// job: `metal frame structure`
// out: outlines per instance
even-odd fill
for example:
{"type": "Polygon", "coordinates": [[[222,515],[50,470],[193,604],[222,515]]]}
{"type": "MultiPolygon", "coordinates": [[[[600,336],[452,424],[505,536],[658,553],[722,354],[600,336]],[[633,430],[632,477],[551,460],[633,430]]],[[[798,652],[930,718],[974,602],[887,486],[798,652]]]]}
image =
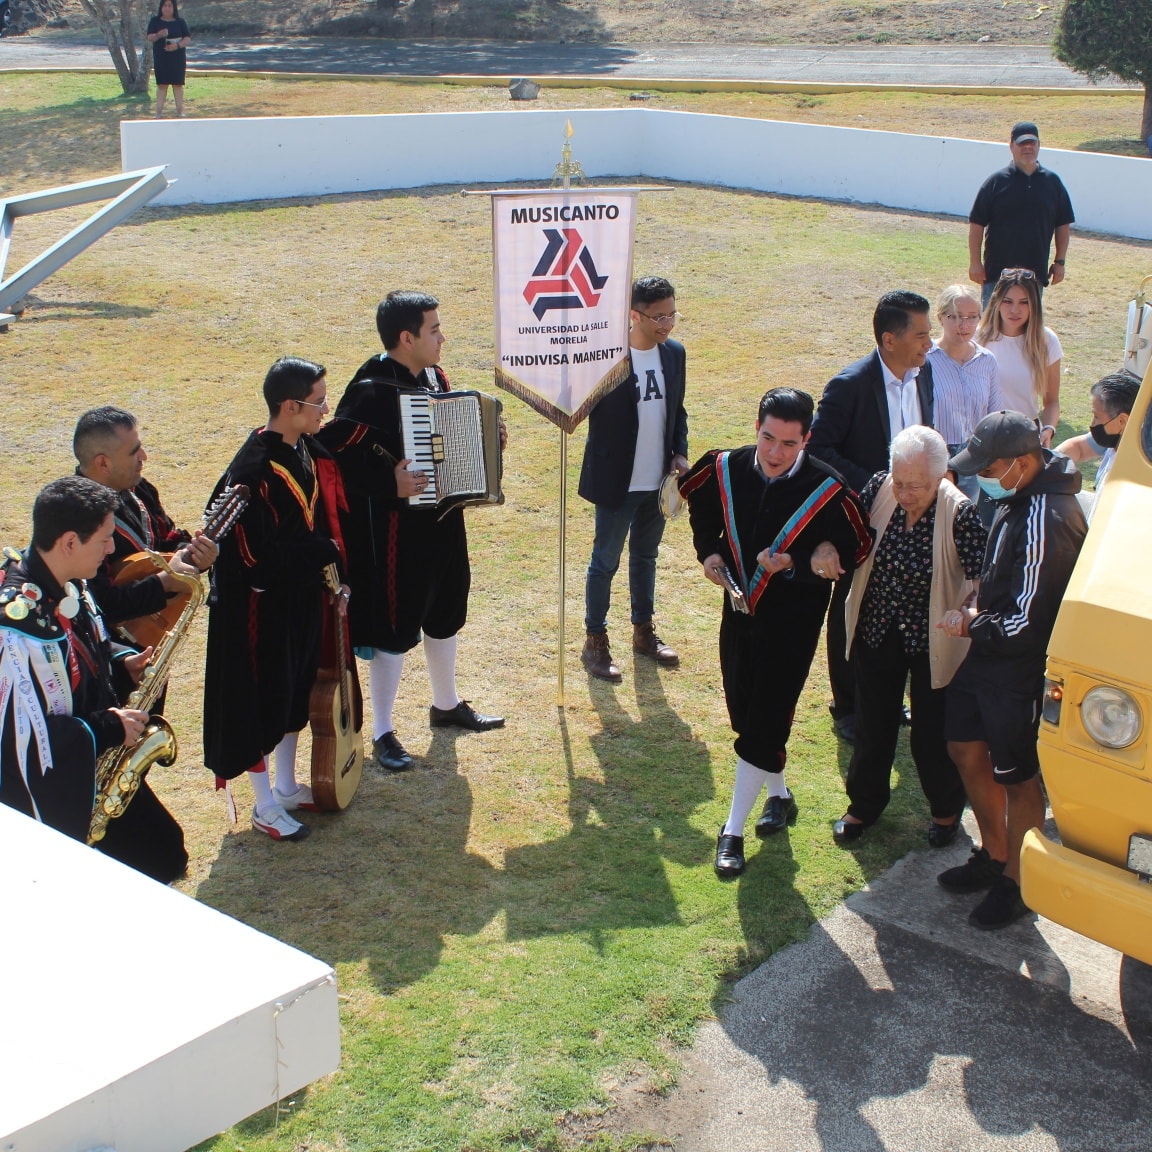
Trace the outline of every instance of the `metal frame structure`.
{"type": "Polygon", "coordinates": [[[166,189],[171,182],[164,176],[167,164],[0,200],[0,325],[6,325],[17,317],[7,311],[45,279],[166,189]],[[18,218],[106,199],[110,196],[114,197],[99,210],[9,278],[4,280],[5,265],[9,253],[14,222],[18,218]]]}

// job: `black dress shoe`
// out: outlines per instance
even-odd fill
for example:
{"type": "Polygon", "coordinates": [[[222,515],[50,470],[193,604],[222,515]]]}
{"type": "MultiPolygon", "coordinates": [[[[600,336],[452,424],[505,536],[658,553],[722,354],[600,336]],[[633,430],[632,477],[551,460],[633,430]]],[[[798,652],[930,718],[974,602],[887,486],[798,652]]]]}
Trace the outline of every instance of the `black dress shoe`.
{"type": "Polygon", "coordinates": [[[716,854],[714,867],[717,875],[721,878],[733,878],[742,874],[745,869],[744,840],[742,836],[727,834],[721,829],[717,842],[716,854]]]}
{"type": "Polygon", "coordinates": [[[413,759],[403,747],[395,735],[394,731],[390,731],[377,738],[373,741],[372,758],[379,767],[387,771],[396,772],[406,771],[413,766],[413,759]]]}
{"type": "Polygon", "coordinates": [[[856,731],[856,722],[854,714],[847,714],[839,717],[834,720],[834,730],[837,736],[848,743],[854,743],[856,731]]]}
{"type": "Polygon", "coordinates": [[[932,821],[927,834],[928,844],[934,848],[944,848],[953,843],[959,833],[960,825],[960,820],[958,819],[950,824],[942,824],[932,821]]]}
{"type": "Polygon", "coordinates": [[[758,838],[762,839],[783,830],[787,825],[794,824],[798,816],[798,806],[793,795],[789,793],[787,797],[769,797],[765,805],[761,817],[756,821],[755,832],[758,838]]]}
{"type": "Polygon", "coordinates": [[[435,706],[430,706],[430,726],[434,728],[441,727],[458,727],[475,732],[481,732],[503,727],[505,723],[504,717],[484,715],[476,712],[467,701],[461,699],[454,708],[446,710],[440,709],[435,706]]]}
{"type": "Polygon", "coordinates": [[[848,821],[842,818],[834,823],[833,830],[834,839],[837,844],[844,845],[853,843],[861,838],[870,825],[848,821]]]}

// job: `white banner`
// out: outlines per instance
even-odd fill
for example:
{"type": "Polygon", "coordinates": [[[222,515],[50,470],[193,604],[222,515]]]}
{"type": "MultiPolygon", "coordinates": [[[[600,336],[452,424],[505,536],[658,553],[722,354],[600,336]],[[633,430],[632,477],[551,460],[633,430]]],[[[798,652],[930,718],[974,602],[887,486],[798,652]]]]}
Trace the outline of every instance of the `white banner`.
{"type": "Polygon", "coordinates": [[[565,431],[574,431],[597,401],[630,375],[628,333],[636,193],[575,189],[492,195],[496,325],[496,385],[516,395],[565,431]]]}

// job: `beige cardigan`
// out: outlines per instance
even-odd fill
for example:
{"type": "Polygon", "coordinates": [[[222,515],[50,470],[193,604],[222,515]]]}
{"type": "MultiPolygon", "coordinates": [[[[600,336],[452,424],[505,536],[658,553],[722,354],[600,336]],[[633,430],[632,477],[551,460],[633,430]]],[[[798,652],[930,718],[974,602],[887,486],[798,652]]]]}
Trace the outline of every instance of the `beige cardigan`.
{"type": "MultiPolygon", "coordinates": [[[[939,481],[933,539],[933,561],[929,611],[929,651],[932,687],[939,690],[948,684],[969,650],[970,640],[949,637],[935,625],[948,610],[959,608],[975,585],[965,577],[959,556],[954,545],[953,524],[958,507],[966,498],[946,477],[939,481]]],[[[877,550],[897,505],[890,474],[878,491],[871,510],[870,523],[876,532],[876,541],[867,559],[855,572],[845,609],[847,648],[850,652],[865,591],[877,550]]]]}

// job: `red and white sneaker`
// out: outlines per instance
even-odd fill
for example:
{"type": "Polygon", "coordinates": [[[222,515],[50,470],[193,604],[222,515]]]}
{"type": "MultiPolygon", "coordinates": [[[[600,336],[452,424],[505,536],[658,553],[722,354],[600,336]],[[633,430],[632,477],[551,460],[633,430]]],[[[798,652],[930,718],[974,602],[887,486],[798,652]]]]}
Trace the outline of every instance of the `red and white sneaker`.
{"type": "Polygon", "coordinates": [[[252,818],[252,828],[278,841],[298,841],[307,837],[312,829],[292,818],[280,805],[275,805],[260,813],[254,808],[252,818]]]}
{"type": "Polygon", "coordinates": [[[309,812],[319,812],[320,808],[315,802],[311,788],[307,785],[298,784],[296,790],[290,794],[286,794],[280,791],[278,787],[273,788],[273,795],[280,806],[287,812],[299,810],[309,812]]]}

